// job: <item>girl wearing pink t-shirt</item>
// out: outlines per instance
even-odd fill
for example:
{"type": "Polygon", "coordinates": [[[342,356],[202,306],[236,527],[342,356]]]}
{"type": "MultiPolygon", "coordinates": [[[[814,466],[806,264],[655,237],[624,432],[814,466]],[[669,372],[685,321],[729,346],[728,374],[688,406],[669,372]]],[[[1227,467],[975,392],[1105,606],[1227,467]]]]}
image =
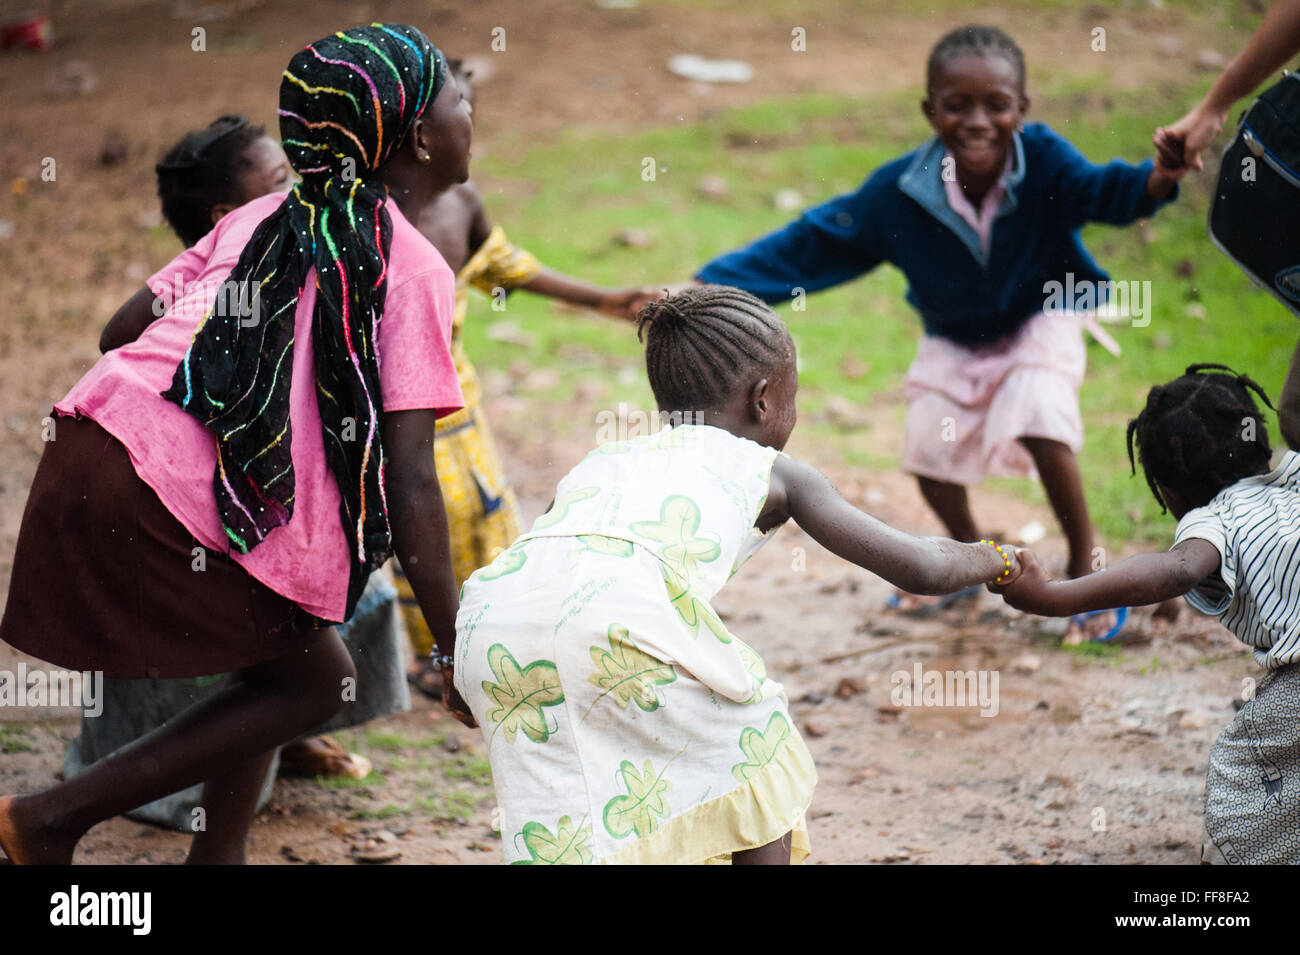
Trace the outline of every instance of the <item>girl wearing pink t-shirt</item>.
{"type": "MultiPolygon", "coordinates": [[[[110,678],[185,677],[237,670],[228,688],[130,746],[46,792],[0,798],[0,846],[13,862],[69,863],[79,837],[100,821],[203,780],[206,824],[191,846],[190,863],[242,863],[255,799],[274,747],[320,724],[340,707],[354,670],[332,623],[349,616],[370,572],[396,551],[446,662],[453,650],[456,603],[442,502],[431,454],[435,419],[463,404],[448,348],[454,275],[408,220],[438,193],[467,177],[472,123],[444,56],[415,28],[388,23],[334,34],[298,52],[285,72],[280,94],[281,140],[302,182],[286,197],[270,195],[235,210],[165,270],[173,287],[138,296],[129,307],[166,309],[136,341],[105,355],[57,406],[55,440],[48,443],[24,512],[0,639],[60,667],[101,671],[110,678]]],[[[447,707],[468,722],[463,701],[452,695],[447,707]]]]}

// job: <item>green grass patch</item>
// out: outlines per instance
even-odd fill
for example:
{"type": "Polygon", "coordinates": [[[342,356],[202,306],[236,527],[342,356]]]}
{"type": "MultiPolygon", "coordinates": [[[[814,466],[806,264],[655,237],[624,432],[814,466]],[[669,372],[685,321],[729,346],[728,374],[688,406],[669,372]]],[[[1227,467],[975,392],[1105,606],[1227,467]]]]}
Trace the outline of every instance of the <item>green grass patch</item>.
{"type": "Polygon", "coordinates": [[[413,806],[414,810],[422,813],[435,820],[464,822],[469,819],[478,805],[491,796],[457,791],[437,793],[417,799],[413,806]]]}
{"type": "Polygon", "coordinates": [[[373,769],[368,775],[360,779],[349,776],[337,776],[333,777],[317,776],[315,781],[323,788],[332,790],[355,789],[368,789],[386,784],[386,778],[378,771],[373,769]]]}
{"type": "Polygon", "coordinates": [[[467,780],[479,786],[490,786],[492,781],[489,761],[472,753],[460,752],[451,760],[443,764],[443,774],[448,781],[467,780]]]}
{"type": "Polygon", "coordinates": [[[1060,645],[1058,649],[1071,654],[1080,659],[1088,661],[1101,661],[1112,665],[1116,665],[1127,662],[1129,658],[1124,656],[1119,645],[1109,642],[1085,641],[1079,644],[1067,645],[1060,645]]]}
{"type": "Polygon", "coordinates": [[[426,736],[412,736],[398,732],[381,730],[366,730],[365,741],[370,748],[393,753],[408,749],[433,749],[445,747],[447,739],[445,734],[434,734],[426,736]]]}
{"type": "Polygon", "coordinates": [[[412,808],[393,805],[387,805],[375,810],[357,810],[350,813],[350,818],[357,820],[382,820],[397,817],[411,816],[413,812],[412,808]]]}
{"type": "Polygon", "coordinates": [[[28,731],[14,727],[6,726],[0,726],[0,753],[7,754],[35,751],[36,747],[31,741],[32,737],[28,731]]]}

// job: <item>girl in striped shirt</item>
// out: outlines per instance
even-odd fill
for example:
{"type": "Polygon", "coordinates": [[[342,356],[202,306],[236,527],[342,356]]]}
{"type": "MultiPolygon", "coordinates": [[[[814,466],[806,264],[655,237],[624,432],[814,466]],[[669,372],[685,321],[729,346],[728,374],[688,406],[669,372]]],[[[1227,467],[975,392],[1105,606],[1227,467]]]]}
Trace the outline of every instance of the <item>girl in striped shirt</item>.
{"type": "MultiPolygon", "coordinates": [[[[1106,607],[1151,604],[1182,594],[1195,609],[1215,616],[1254,652],[1255,659],[1268,671],[1212,747],[1207,778],[1203,863],[1300,863],[1300,686],[1300,518],[1300,452],[1289,450],[1273,470],[1267,432],[1252,393],[1273,407],[1255,381],[1219,365],[1193,365],[1176,381],[1152,388],[1143,412],[1129,424],[1128,443],[1131,466],[1135,448],[1156,501],[1180,520],[1170,552],[1135,556],[1099,573],[1067,581],[1051,581],[1031,552],[1020,550],[1023,573],[1000,591],[1014,608],[1047,616],[1061,616],[1106,607]]],[[[1295,422],[1281,421],[1283,434],[1295,433],[1295,422]]]]}

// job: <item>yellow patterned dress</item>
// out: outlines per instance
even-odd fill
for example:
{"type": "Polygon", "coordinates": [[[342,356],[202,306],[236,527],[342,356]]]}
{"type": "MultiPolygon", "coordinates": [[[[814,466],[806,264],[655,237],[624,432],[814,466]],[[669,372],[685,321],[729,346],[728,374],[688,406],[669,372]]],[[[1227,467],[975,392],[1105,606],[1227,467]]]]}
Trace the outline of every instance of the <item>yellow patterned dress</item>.
{"type": "MultiPolygon", "coordinates": [[[[467,261],[457,275],[451,349],[465,403],[464,409],[437,421],[434,455],[448,522],[453,570],[458,587],[477,569],[489,563],[519,535],[520,523],[515,496],[507,483],[489,428],[480,408],[481,388],[476,372],[464,350],[461,333],[467,313],[470,284],[492,296],[496,289],[510,290],[528,283],[540,273],[540,263],[529,253],[511,245],[501,227],[494,227],[487,239],[467,261]]],[[[408,582],[396,561],[392,562],[403,615],[415,654],[422,656],[433,652],[434,642],[408,582]]]]}
{"type": "Polygon", "coordinates": [[[710,604],[712,597],[771,535],[756,530],[778,452],[714,427],[681,426],[652,435],[601,445],[559,482],[554,506],[508,549],[465,583],[457,619],[455,682],[484,733],[498,805],[504,860],[511,864],[648,864],[729,861],[732,853],[764,846],[792,831],[791,862],[801,862],[810,851],[804,820],[817,780],[812,758],[791,718],[783,686],[771,679],[761,655],[729,630],[710,604]]]}

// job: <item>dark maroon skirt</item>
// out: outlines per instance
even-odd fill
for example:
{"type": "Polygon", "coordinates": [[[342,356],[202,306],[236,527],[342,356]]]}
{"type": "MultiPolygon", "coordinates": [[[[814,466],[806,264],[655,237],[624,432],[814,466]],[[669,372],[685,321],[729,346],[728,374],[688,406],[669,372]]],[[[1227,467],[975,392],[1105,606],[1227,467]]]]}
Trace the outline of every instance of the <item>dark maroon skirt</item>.
{"type": "Polygon", "coordinates": [[[33,482],[22,521],[0,633],[2,641],[61,668],[102,671],[109,678],[181,678],[229,672],[308,646],[316,635],[295,603],[262,584],[226,556],[204,547],[200,566],[195,551],[200,545],[136,473],[125,446],[89,418],[64,416],[56,419],[56,439],[48,442],[33,482]]]}

